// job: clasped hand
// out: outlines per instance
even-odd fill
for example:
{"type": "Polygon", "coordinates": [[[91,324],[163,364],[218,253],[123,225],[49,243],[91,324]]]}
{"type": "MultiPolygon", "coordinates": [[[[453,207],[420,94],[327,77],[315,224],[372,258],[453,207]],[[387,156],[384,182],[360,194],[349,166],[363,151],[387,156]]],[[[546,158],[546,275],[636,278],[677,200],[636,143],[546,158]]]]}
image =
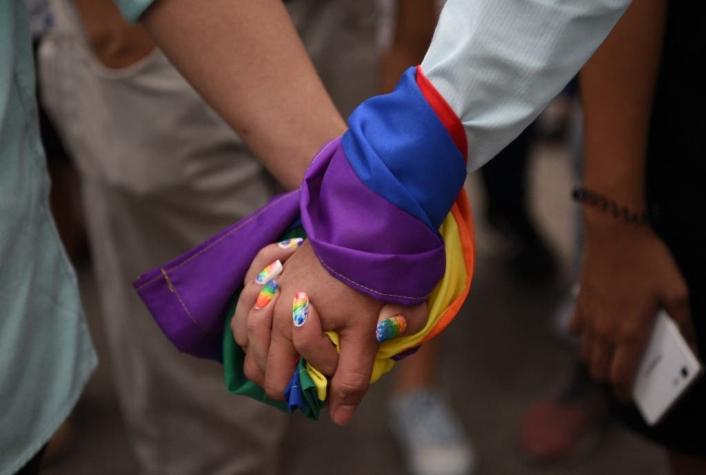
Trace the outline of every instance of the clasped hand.
{"type": "Polygon", "coordinates": [[[330,275],[323,267],[307,241],[297,238],[265,246],[254,259],[246,275],[244,285],[231,323],[236,342],[245,350],[244,372],[247,378],[264,388],[270,399],[284,400],[284,391],[301,356],[330,379],[328,398],[331,419],[340,426],[350,421],[368,388],[375,358],[380,341],[419,331],[426,322],[426,305],[407,307],[396,305],[386,305],[352,289],[330,275]],[[340,339],[340,354],[326,335],[327,330],[338,332],[340,339]]]}

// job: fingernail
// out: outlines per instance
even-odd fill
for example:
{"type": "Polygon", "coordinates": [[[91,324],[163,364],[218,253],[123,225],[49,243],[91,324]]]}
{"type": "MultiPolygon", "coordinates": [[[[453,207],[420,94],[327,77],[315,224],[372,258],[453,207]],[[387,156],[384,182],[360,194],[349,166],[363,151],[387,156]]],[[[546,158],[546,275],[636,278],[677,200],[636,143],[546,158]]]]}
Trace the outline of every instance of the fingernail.
{"type": "Polygon", "coordinates": [[[255,280],[257,284],[263,285],[279,275],[282,272],[283,268],[282,264],[280,260],[276,260],[270,264],[266,267],[257,275],[255,280]]]}
{"type": "Polygon", "coordinates": [[[293,322],[296,327],[301,327],[305,322],[308,316],[309,312],[309,299],[306,293],[302,292],[298,292],[295,296],[293,300],[292,309],[292,316],[293,322]]]}
{"type": "Polygon", "coordinates": [[[405,317],[401,315],[394,315],[396,316],[388,317],[378,322],[376,330],[376,340],[381,343],[396,337],[405,332],[407,326],[407,322],[405,317]]]}
{"type": "Polygon", "coordinates": [[[284,240],[278,243],[278,247],[282,248],[283,249],[295,249],[301,246],[305,239],[301,238],[292,238],[290,239],[284,240]]]}
{"type": "Polygon", "coordinates": [[[258,295],[254,308],[257,310],[261,309],[267,306],[273,299],[278,288],[277,282],[273,279],[264,285],[262,289],[258,295]]]}

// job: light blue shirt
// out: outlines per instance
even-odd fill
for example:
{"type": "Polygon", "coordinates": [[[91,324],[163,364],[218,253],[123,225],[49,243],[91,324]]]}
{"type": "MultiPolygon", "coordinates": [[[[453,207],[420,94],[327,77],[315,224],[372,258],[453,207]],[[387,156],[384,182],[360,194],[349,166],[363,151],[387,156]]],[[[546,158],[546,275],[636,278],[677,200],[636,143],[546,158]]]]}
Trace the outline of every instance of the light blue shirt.
{"type": "MultiPolygon", "coordinates": [[[[76,276],[65,254],[49,209],[48,194],[50,185],[40,139],[35,91],[35,78],[29,22],[25,4],[22,0],[0,0],[0,310],[0,471],[0,475],[12,474],[24,466],[50,438],[72,410],[97,363],[97,359],[83,317],[76,276]]],[[[127,18],[136,19],[152,2],[144,0],[125,0],[119,5],[127,18]]]]}
{"type": "Polygon", "coordinates": [[[48,440],[71,411],[96,364],[96,357],[84,322],[74,273],[64,253],[49,210],[48,199],[49,181],[39,135],[30,31],[25,4],[20,0],[0,0],[0,309],[0,474],[10,474],[21,468],[48,440]]]}

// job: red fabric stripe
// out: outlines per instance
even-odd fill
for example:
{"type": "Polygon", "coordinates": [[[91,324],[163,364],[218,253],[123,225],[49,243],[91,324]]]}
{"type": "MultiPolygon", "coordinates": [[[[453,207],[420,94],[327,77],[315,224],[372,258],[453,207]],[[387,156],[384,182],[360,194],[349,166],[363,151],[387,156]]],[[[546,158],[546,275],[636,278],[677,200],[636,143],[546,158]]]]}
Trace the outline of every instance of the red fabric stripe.
{"type": "Polygon", "coordinates": [[[435,88],[422,71],[421,66],[417,66],[416,71],[416,82],[422,93],[422,94],[447,130],[464,159],[467,160],[467,141],[465,131],[459,119],[440,93],[435,88]]]}

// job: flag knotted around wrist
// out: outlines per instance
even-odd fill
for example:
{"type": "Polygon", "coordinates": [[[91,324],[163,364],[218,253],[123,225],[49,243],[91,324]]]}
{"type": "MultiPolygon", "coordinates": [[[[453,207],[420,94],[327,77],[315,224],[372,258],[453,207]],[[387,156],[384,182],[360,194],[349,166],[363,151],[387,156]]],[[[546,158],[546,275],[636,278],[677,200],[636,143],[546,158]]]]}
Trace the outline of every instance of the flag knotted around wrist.
{"type": "MultiPolygon", "coordinates": [[[[429,320],[418,334],[396,338],[381,345],[375,362],[373,381],[392,368],[396,359],[411,352],[444,329],[457,314],[468,293],[473,272],[474,248],[471,212],[463,188],[465,177],[466,138],[460,121],[418,68],[409,68],[393,93],[372,98],[361,104],[349,118],[349,131],[324,146],[312,162],[299,189],[274,198],[256,213],[237,222],[185,254],[140,276],[133,285],[166,336],[183,352],[224,362],[229,390],[265,400],[264,393],[242,375],[242,354],[234,343],[228,322],[247,271],[259,249],[288,235],[299,222],[301,235],[305,234],[323,267],[333,276],[353,288],[382,302],[411,305],[428,302],[429,320]]],[[[288,405],[278,407],[298,408],[314,419],[319,411],[311,405],[318,400],[322,406],[326,396],[326,378],[308,364],[301,361],[288,387],[288,405]]],[[[328,335],[337,344],[337,335],[328,335]]]]}

